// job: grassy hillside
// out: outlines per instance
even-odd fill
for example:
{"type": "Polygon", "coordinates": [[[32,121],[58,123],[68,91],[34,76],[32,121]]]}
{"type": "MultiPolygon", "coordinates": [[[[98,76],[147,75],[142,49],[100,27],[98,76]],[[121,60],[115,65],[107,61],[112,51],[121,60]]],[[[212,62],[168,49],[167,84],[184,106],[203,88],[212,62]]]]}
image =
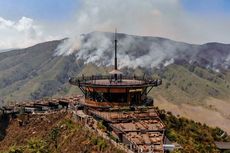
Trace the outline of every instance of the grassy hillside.
{"type": "Polygon", "coordinates": [[[18,121],[15,119],[11,121],[7,129],[7,133],[4,139],[0,143],[0,153],[39,153],[53,153],[62,152],[77,153],[81,152],[90,153],[110,153],[112,149],[114,153],[123,153],[123,151],[117,149],[110,143],[99,136],[98,136],[96,132],[89,131],[82,123],[77,122],[77,123],[73,121],[69,113],[63,112],[58,112],[54,114],[44,115],[34,115],[26,116],[27,120],[25,125],[19,127],[18,121]]]}
{"type": "Polygon", "coordinates": [[[160,117],[165,124],[166,126],[166,135],[170,141],[175,142],[176,142],[181,145],[182,148],[174,151],[174,152],[181,153],[188,153],[192,152],[197,153],[205,152],[216,153],[220,152],[216,147],[214,141],[230,142],[230,138],[224,131],[217,127],[216,128],[212,128],[204,124],[199,123],[192,120],[187,119],[183,117],[177,117],[171,114],[171,112],[165,112],[164,110],[160,110],[157,108],[160,117]]]}
{"type": "Polygon", "coordinates": [[[78,71],[79,67],[75,61],[74,55],[70,56],[54,56],[55,50],[60,41],[53,41],[40,44],[26,49],[18,50],[2,53],[0,55],[0,97],[5,101],[15,100],[36,99],[40,98],[54,95],[59,92],[66,92],[65,85],[68,81],[70,74],[78,71]]]}
{"type": "MultiPolygon", "coordinates": [[[[11,120],[8,124],[4,138],[0,142],[0,153],[32,153],[36,152],[47,153],[55,153],[62,152],[77,153],[81,152],[90,153],[111,153],[109,152],[118,153],[124,153],[115,147],[109,142],[98,136],[97,132],[94,132],[88,129],[80,122],[75,122],[71,116],[71,114],[66,112],[57,112],[53,114],[21,115],[17,117],[25,121],[21,127],[17,119],[11,120]]],[[[174,143],[178,143],[181,147],[173,152],[178,153],[188,153],[192,152],[196,153],[205,152],[220,153],[213,142],[217,141],[222,141],[229,142],[230,138],[224,131],[217,127],[215,129],[208,126],[180,116],[175,116],[170,112],[156,108],[160,117],[166,126],[166,135],[169,140],[174,143]]],[[[0,116],[1,125],[3,123],[0,116]]]]}
{"type": "Polygon", "coordinates": [[[230,97],[230,87],[229,72],[223,73],[218,73],[201,67],[189,65],[180,65],[172,64],[167,67],[158,73],[159,77],[163,79],[163,85],[153,91],[151,95],[155,95],[159,94],[166,98],[170,101],[176,103],[187,103],[195,105],[196,104],[203,105],[204,100],[209,97],[213,97],[218,99],[222,99],[228,101],[230,97]]]}

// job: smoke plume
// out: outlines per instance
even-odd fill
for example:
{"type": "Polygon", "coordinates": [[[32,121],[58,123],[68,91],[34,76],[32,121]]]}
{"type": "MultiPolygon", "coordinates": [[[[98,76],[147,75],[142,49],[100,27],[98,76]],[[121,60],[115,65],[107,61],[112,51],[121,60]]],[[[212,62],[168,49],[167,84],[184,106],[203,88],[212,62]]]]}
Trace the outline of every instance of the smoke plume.
{"type": "Polygon", "coordinates": [[[59,46],[57,50],[57,54],[62,55],[67,55],[79,49],[80,47],[80,35],[95,31],[104,31],[113,32],[117,28],[120,32],[132,34],[137,35],[158,35],[167,37],[171,33],[170,30],[167,32],[163,30],[166,24],[168,27],[167,19],[171,16],[163,13],[166,10],[170,10],[174,14],[180,14],[178,11],[180,6],[178,0],[168,0],[164,2],[160,0],[147,0],[143,1],[137,0],[128,0],[124,2],[123,0],[83,0],[82,5],[79,9],[76,14],[76,22],[72,23],[75,27],[69,40],[59,46]]]}
{"type": "MultiPolygon", "coordinates": [[[[179,0],[169,0],[165,1],[159,0],[146,0],[142,1],[138,0],[126,0],[125,2],[122,0],[84,0],[76,15],[76,19],[74,23],[75,27],[70,38],[65,40],[57,49],[55,55],[64,55],[75,54],[77,59],[82,59],[86,63],[94,63],[100,66],[109,66],[113,64],[113,41],[114,37],[112,34],[93,31],[103,31],[114,32],[116,27],[120,33],[126,33],[134,35],[139,35],[143,36],[148,35],[165,37],[177,40],[185,40],[188,42],[193,40],[194,33],[199,33],[199,37],[195,36],[197,40],[202,39],[206,36],[209,37],[208,35],[200,35],[200,29],[193,26],[195,22],[197,27],[203,28],[204,30],[213,31],[207,27],[203,27],[205,21],[199,20],[195,20],[183,11],[179,0]]],[[[121,34],[118,39],[119,40],[118,47],[119,67],[129,67],[133,68],[140,67],[156,67],[160,65],[166,66],[175,62],[175,59],[181,58],[193,62],[196,60],[198,52],[197,45],[190,45],[173,41],[172,42],[166,39],[145,37],[142,39],[130,35],[126,36],[121,34]]]]}

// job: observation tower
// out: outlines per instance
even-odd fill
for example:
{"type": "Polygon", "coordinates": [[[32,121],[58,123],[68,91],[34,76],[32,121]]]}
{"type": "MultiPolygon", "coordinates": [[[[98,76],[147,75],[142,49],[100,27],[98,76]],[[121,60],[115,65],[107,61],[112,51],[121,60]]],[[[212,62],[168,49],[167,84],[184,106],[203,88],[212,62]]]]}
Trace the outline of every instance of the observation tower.
{"type": "Polygon", "coordinates": [[[84,76],[78,77],[74,77],[69,80],[70,84],[78,86],[84,94],[84,98],[80,99],[79,103],[83,108],[83,112],[97,120],[103,123],[106,128],[106,133],[117,141],[125,144],[128,148],[134,152],[146,152],[163,153],[164,149],[163,144],[165,127],[163,123],[159,117],[153,106],[153,100],[147,96],[153,87],[156,87],[162,84],[162,80],[141,76],[124,76],[122,72],[118,69],[117,60],[117,35],[115,32],[115,49],[114,68],[109,74],[104,76],[100,75],[84,76]]]}
{"type": "Polygon", "coordinates": [[[117,59],[117,35],[115,32],[114,49],[115,47],[114,69],[107,75],[96,75],[88,76],[74,77],[69,80],[70,84],[78,86],[84,95],[85,99],[81,101],[81,104],[87,107],[95,108],[105,108],[118,107],[129,106],[130,108],[134,108],[137,106],[149,106],[153,105],[153,100],[147,97],[147,95],[151,90],[154,87],[161,85],[162,81],[159,79],[155,79],[147,77],[141,76],[124,76],[122,72],[118,70],[117,59]]]}

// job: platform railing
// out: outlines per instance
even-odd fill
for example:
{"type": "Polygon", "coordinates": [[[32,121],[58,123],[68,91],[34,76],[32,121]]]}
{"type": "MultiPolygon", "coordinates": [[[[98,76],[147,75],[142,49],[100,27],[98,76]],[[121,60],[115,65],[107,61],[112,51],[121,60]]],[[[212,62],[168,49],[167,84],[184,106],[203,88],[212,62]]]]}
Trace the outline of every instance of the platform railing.
{"type": "MultiPolygon", "coordinates": [[[[94,82],[92,81],[101,80],[109,80],[111,82],[115,82],[115,79],[114,75],[91,75],[93,76],[88,76],[74,77],[70,78],[69,81],[70,83],[75,85],[86,84],[91,84],[94,82]]],[[[134,76],[128,76],[118,75],[118,79],[116,81],[118,82],[122,82],[124,80],[134,80],[142,82],[142,84],[147,84],[157,86],[163,83],[161,79],[154,79],[151,77],[138,76],[132,75],[134,76]]]]}

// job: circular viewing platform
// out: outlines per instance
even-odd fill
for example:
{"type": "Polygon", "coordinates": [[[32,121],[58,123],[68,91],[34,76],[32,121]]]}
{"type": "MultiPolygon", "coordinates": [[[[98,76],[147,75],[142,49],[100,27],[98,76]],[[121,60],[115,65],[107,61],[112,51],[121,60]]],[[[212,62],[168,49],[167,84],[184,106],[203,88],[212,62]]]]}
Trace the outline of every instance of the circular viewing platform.
{"type": "Polygon", "coordinates": [[[148,78],[133,76],[120,76],[122,75],[117,76],[117,80],[113,75],[100,76],[96,76],[92,75],[94,76],[90,76],[84,77],[85,76],[79,77],[75,77],[70,79],[69,82],[74,85],[81,86],[100,87],[109,87],[107,86],[116,87],[135,87],[152,86],[157,86],[161,85],[162,82],[161,79],[156,79],[148,78]]]}
{"type": "Polygon", "coordinates": [[[84,93],[85,99],[80,104],[91,107],[97,108],[104,107],[102,108],[120,106],[120,107],[125,106],[136,106],[147,105],[149,106],[153,104],[153,100],[147,97],[147,95],[153,87],[159,86],[163,83],[160,79],[156,79],[144,77],[131,76],[113,75],[107,75],[101,76],[103,75],[97,76],[94,75],[90,76],[74,77],[69,80],[70,84],[78,86],[80,90],[84,93]]]}

